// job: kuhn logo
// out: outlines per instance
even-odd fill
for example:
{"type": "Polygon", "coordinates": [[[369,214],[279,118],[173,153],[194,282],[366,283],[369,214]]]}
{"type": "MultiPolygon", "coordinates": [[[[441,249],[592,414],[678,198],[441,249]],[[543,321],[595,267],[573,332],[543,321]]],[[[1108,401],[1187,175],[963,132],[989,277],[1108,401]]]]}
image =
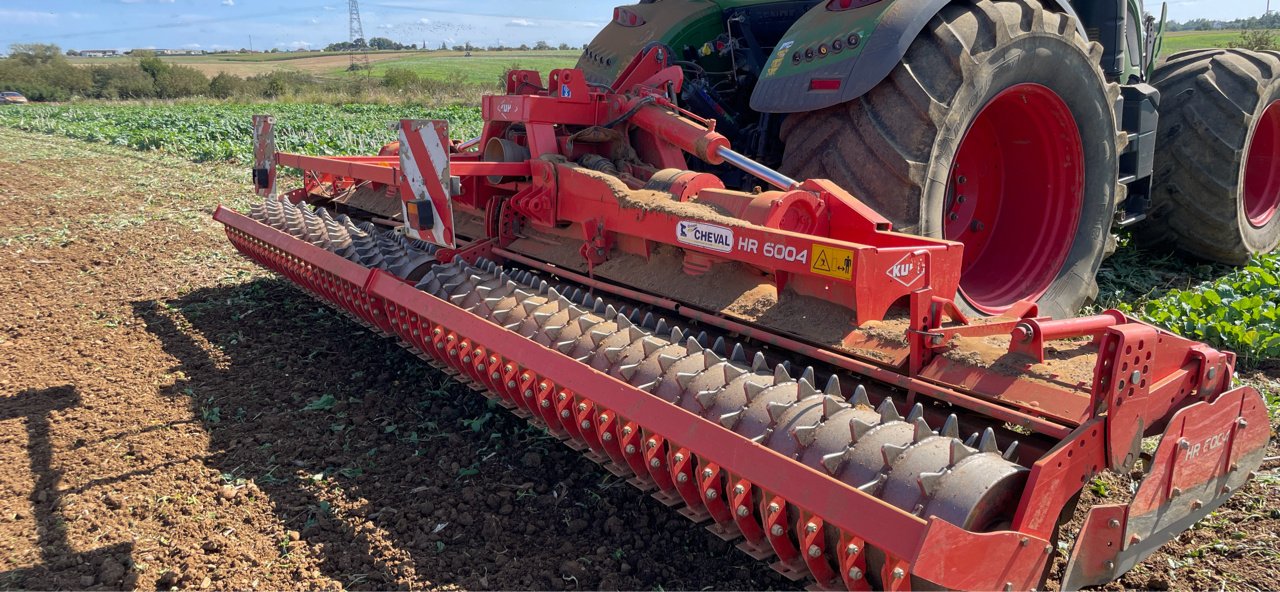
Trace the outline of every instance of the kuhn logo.
{"type": "Polygon", "coordinates": [[[678,241],[682,243],[724,253],[728,253],[733,250],[734,238],[732,230],[728,228],[704,223],[682,221],[677,224],[676,232],[678,241]]]}
{"type": "Polygon", "coordinates": [[[887,270],[887,275],[896,281],[907,287],[913,286],[923,278],[927,269],[927,255],[923,252],[916,252],[905,256],[887,270]]]}

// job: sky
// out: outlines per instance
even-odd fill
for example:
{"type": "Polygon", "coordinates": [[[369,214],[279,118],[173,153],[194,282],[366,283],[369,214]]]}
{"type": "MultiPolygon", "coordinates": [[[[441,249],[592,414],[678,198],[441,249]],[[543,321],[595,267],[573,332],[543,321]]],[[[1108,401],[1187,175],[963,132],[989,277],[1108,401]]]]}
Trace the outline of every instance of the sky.
{"type": "MultiPolygon", "coordinates": [[[[12,43],[55,43],[66,49],[185,48],[211,50],[250,48],[257,50],[321,48],[331,42],[348,40],[348,2],[341,0],[0,0],[0,53],[12,43]]],[[[534,44],[538,40],[579,46],[588,41],[611,18],[613,5],[628,3],[624,0],[366,0],[360,3],[365,37],[383,36],[405,44],[418,43],[433,47],[471,42],[477,46],[534,44]]],[[[1263,14],[1268,0],[1169,0],[1169,19],[1183,21],[1196,18],[1227,20],[1263,14]]],[[[1158,14],[1158,4],[1148,0],[1147,11],[1158,14]]]]}

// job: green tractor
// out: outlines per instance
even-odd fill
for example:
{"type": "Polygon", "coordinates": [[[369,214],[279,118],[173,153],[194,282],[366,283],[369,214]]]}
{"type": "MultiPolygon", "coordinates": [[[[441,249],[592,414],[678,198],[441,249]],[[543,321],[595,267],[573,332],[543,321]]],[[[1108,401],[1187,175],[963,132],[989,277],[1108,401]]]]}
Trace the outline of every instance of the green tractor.
{"type": "MultiPolygon", "coordinates": [[[[613,21],[588,45],[578,65],[594,83],[607,84],[645,47],[664,44],[687,76],[678,98],[682,106],[717,123],[739,151],[797,178],[830,178],[890,219],[898,229],[966,244],[960,291],[969,313],[997,315],[1019,300],[1035,300],[1044,314],[1069,317],[1096,297],[1098,265],[1115,248],[1113,229],[1134,226],[1133,236],[1144,245],[1176,248],[1206,259],[1237,264],[1280,243],[1280,84],[1280,53],[1217,49],[1179,53],[1157,67],[1164,20],[1145,14],[1140,0],[647,0],[615,9],[613,21]]],[[[742,187],[756,180],[716,171],[742,187]]]]}

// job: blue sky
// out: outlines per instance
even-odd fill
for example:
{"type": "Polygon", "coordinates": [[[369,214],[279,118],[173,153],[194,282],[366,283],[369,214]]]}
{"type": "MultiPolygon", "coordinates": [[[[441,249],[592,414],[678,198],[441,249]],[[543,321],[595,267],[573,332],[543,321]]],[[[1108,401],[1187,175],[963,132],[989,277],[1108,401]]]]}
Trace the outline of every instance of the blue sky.
{"type": "MultiPolygon", "coordinates": [[[[235,49],[252,45],[254,49],[319,47],[348,38],[346,0],[0,0],[0,52],[16,42],[49,42],[75,49],[154,47],[163,48],[235,49]]],[[[613,6],[627,0],[366,0],[361,3],[365,37],[385,36],[403,43],[458,44],[469,41],[476,45],[533,43],[540,40],[581,46],[611,17],[613,6]]],[[[1198,18],[1230,19],[1260,14],[1266,9],[1266,0],[1169,0],[1169,16],[1177,21],[1198,18]]],[[[1148,11],[1157,12],[1159,3],[1148,1],[1148,11]]]]}

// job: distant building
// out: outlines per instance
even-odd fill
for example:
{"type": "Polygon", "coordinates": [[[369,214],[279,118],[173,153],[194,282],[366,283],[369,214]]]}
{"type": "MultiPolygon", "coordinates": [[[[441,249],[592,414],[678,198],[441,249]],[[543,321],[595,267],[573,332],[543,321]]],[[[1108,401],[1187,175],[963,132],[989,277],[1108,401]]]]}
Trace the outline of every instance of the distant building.
{"type": "Polygon", "coordinates": [[[194,56],[203,55],[207,52],[203,50],[197,49],[159,49],[154,50],[157,55],[172,56],[194,56]]]}
{"type": "Polygon", "coordinates": [[[121,54],[116,50],[112,49],[110,50],[83,50],[78,53],[82,57],[91,57],[95,58],[106,57],[115,57],[121,54]]]}

